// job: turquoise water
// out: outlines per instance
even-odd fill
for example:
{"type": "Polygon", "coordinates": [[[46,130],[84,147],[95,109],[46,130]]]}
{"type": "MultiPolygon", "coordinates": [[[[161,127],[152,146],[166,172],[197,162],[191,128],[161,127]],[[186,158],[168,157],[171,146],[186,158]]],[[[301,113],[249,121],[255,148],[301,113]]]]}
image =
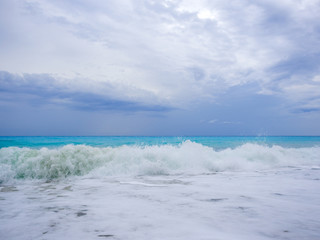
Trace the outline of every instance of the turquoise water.
{"type": "Polygon", "coordinates": [[[294,148],[305,147],[311,147],[320,146],[320,137],[295,136],[293,137],[282,136],[284,137],[0,137],[0,148],[9,147],[17,147],[40,148],[44,147],[51,148],[55,148],[70,144],[77,145],[85,145],[95,147],[118,147],[124,145],[132,146],[133,145],[143,146],[164,145],[178,145],[188,140],[197,143],[214,148],[218,150],[220,149],[233,148],[240,146],[246,143],[253,143],[261,145],[271,146],[276,145],[284,147],[290,147],[294,148]]]}
{"type": "Polygon", "coordinates": [[[57,179],[76,176],[99,177],[125,175],[130,176],[153,175],[197,174],[227,171],[248,171],[287,167],[320,166],[320,137],[0,137],[0,182],[9,182],[15,179],[57,179]]]}

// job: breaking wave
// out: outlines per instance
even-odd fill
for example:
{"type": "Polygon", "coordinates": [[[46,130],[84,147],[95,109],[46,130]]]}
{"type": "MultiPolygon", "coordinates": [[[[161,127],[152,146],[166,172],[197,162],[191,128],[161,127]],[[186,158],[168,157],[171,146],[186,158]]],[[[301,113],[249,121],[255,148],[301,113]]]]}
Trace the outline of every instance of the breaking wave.
{"type": "Polygon", "coordinates": [[[278,146],[267,146],[256,144],[247,143],[234,149],[226,149],[219,151],[214,150],[213,148],[189,141],[186,141],[177,146],[169,145],[145,146],[131,146],[109,147],[102,148],[83,145],[67,145],[60,148],[53,149],[43,148],[39,149],[10,147],[0,149],[0,183],[9,181],[15,179],[50,179],[65,178],[71,176],[82,176],[86,175],[94,177],[99,177],[117,175],[150,175],[173,174],[189,174],[206,173],[224,171],[248,171],[290,166],[320,166],[320,147],[302,148],[286,148],[278,146]]]}

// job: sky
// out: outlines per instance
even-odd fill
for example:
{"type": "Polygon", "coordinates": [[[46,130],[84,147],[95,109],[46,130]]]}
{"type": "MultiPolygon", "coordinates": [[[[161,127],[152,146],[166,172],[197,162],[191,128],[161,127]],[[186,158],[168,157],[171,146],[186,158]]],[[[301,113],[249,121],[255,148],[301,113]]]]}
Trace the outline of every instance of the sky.
{"type": "Polygon", "coordinates": [[[90,0],[0,0],[0,135],[37,136],[99,136],[103,135],[124,136],[222,136],[249,135],[258,136],[281,135],[320,135],[320,0],[229,0],[110,0],[106,1],[90,0]]]}

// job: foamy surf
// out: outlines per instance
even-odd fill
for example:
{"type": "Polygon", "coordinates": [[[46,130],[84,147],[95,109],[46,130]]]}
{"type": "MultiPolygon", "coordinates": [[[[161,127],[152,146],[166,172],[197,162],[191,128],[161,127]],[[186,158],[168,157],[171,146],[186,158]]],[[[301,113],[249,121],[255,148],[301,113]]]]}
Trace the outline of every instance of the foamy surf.
{"type": "Polygon", "coordinates": [[[222,239],[226,240],[241,239],[271,240],[276,239],[287,239],[296,240],[305,239],[316,240],[320,239],[319,225],[320,201],[319,180],[320,158],[319,138],[296,138],[284,137],[255,142],[253,138],[193,138],[194,141],[175,138],[70,138],[28,138],[18,137],[3,141],[0,150],[0,238],[18,240],[33,239],[37,240],[70,239],[80,240],[108,238],[137,240],[144,239],[222,239]]]}
{"type": "Polygon", "coordinates": [[[229,171],[250,171],[283,167],[320,166],[320,147],[298,148],[287,148],[279,146],[269,146],[257,144],[247,143],[233,149],[229,148],[222,150],[216,150],[212,147],[205,146],[188,140],[178,145],[163,145],[141,146],[133,145],[129,146],[125,145],[117,147],[95,147],[84,145],[68,145],[53,149],[44,148],[38,149],[28,148],[8,147],[0,149],[0,182],[6,182],[16,179],[58,179],[76,176],[102,177],[109,176],[163,175],[180,174],[192,174],[207,173],[229,171]]]}

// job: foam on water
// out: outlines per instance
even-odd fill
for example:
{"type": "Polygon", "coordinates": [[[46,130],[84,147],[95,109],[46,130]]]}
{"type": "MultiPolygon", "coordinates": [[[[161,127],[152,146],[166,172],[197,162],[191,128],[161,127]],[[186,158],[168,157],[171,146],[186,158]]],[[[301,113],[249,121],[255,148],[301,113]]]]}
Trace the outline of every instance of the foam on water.
{"type": "Polygon", "coordinates": [[[291,166],[320,166],[320,147],[300,148],[286,148],[279,146],[266,146],[252,143],[248,143],[233,149],[230,148],[218,151],[210,147],[187,140],[181,144],[177,145],[127,146],[127,145],[116,147],[95,147],[84,145],[68,145],[58,148],[53,149],[43,148],[39,149],[10,147],[0,149],[0,182],[6,182],[15,179],[52,179],[63,178],[71,176],[83,176],[100,177],[114,175],[127,175],[131,176],[140,175],[184,174],[192,174],[213,172],[220,171],[247,171],[291,166]]]}

